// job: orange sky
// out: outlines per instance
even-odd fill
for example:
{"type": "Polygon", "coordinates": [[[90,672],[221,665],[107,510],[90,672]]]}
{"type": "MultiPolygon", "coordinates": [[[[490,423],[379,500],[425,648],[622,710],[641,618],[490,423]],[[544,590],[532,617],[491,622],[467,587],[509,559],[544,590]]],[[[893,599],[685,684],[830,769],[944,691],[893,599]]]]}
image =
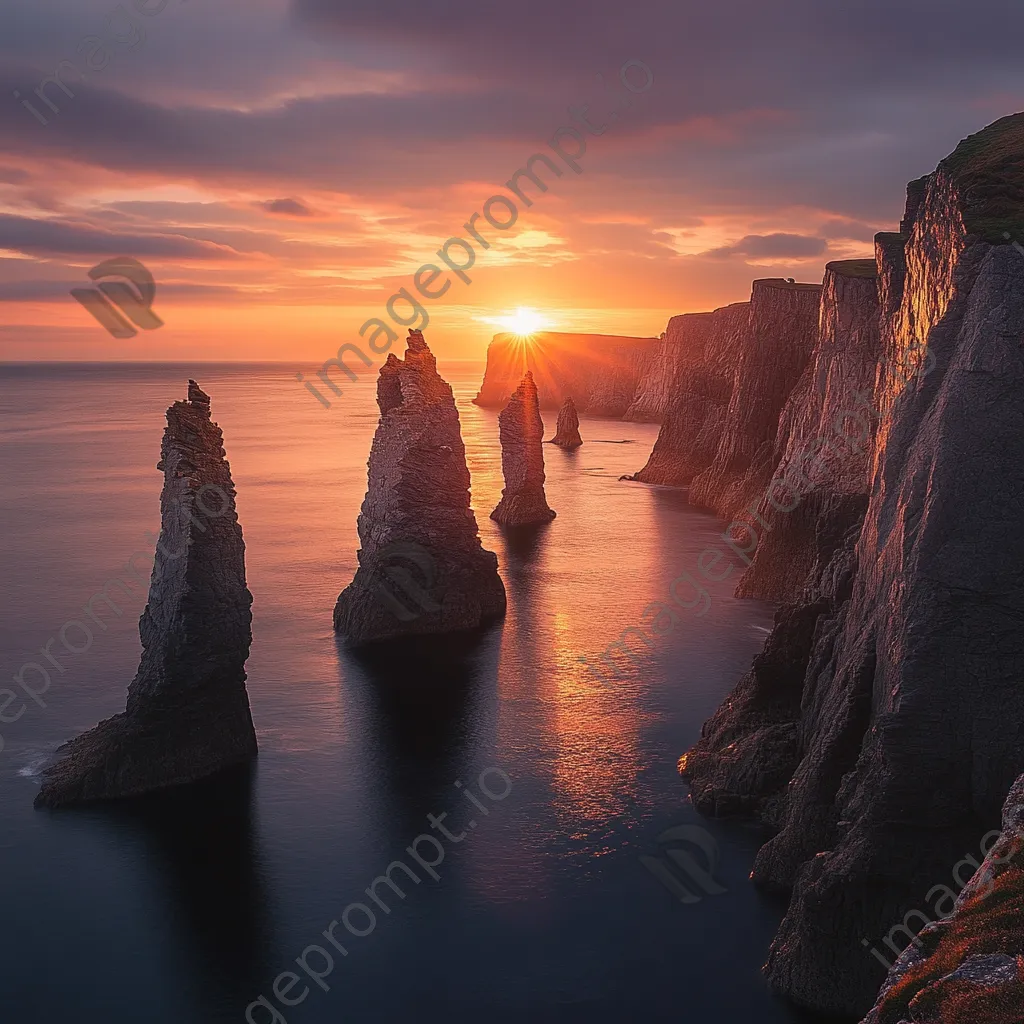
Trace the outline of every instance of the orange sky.
{"type": "Polygon", "coordinates": [[[451,235],[470,238],[464,223],[536,152],[545,152],[564,173],[538,168],[551,189],[518,206],[518,221],[506,231],[476,221],[493,245],[439,298],[427,301],[427,339],[441,358],[482,358],[499,316],[521,306],[539,310],[554,330],[657,336],[670,316],[745,299],[755,277],[788,276],[815,282],[828,260],[870,255],[873,232],[896,227],[907,179],[926,172],[966,134],[1019,106],[1024,93],[998,40],[973,61],[969,35],[956,41],[965,66],[953,82],[936,54],[905,50],[902,65],[880,68],[878,59],[916,29],[873,0],[855,18],[788,0],[766,14],[751,0],[730,0],[711,12],[690,3],[640,0],[627,16],[608,0],[593,0],[581,22],[575,0],[560,7],[524,0],[512,22],[465,0],[456,0],[444,25],[407,0],[328,4],[323,0],[225,0],[215,11],[170,0],[135,0],[121,21],[102,0],[55,0],[45,17],[30,0],[10,4],[0,108],[0,359],[268,359],[320,364],[359,332],[413,276],[451,235]],[[95,264],[115,256],[138,258],[153,274],[162,329],[114,339],[69,295],[95,264]],[[576,174],[548,144],[559,127],[573,127],[587,142],[576,174]],[[643,60],[653,79],[631,94],[620,83],[620,67],[643,60]],[[64,57],[70,98],[51,82],[48,107],[33,91],[64,57]],[[89,36],[107,41],[97,57],[81,44],[89,36]],[[13,96],[15,90],[49,120],[46,126],[13,96]]]}

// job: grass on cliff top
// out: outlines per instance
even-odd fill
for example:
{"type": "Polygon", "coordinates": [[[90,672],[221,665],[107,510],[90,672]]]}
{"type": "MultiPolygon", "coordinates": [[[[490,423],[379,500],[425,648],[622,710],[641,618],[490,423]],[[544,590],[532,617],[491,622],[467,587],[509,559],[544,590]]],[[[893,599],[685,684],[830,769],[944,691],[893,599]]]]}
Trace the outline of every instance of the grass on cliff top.
{"type": "Polygon", "coordinates": [[[854,278],[877,278],[877,268],[875,260],[866,258],[829,262],[826,266],[826,270],[830,270],[842,276],[854,278]]]}
{"type": "Polygon", "coordinates": [[[758,279],[753,282],[754,286],[772,287],[772,288],[796,290],[821,290],[822,286],[819,284],[792,282],[787,279],[779,278],[767,278],[765,279],[758,279]]]}
{"type": "Polygon", "coordinates": [[[1024,960],[1018,959],[1018,978],[1005,986],[990,988],[949,978],[970,956],[999,953],[1019,957],[1024,949],[1024,872],[1019,865],[1022,858],[1019,852],[1010,862],[1011,867],[995,880],[989,893],[978,894],[958,910],[936,946],[924,960],[908,970],[884,997],[880,1009],[880,1024],[896,1024],[903,1020],[941,1020],[943,1024],[1016,1024],[1024,1023],[1024,960]]]}
{"type": "Polygon", "coordinates": [[[1009,232],[1015,242],[1024,240],[1024,112],[1002,118],[965,140],[939,166],[957,180],[964,203],[964,214],[967,231],[995,244],[1008,244],[1003,232],[1009,232]]]}

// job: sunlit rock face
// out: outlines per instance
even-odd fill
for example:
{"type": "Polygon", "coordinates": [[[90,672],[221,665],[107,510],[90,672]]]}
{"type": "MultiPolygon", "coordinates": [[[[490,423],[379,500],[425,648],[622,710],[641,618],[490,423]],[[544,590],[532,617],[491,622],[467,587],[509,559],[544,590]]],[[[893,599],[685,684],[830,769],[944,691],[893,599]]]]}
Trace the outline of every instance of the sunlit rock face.
{"type": "Polygon", "coordinates": [[[1019,1024],[1024,1018],[1024,776],[1019,777],[1004,806],[1002,832],[989,850],[986,859],[957,898],[951,913],[927,925],[893,965],[872,1010],[861,1024],[1019,1024]]]}
{"type": "Polygon", "coordinates": [[[506,526],[521,526],[545,523],[555,518],[556,513],[549,508],[544,492],[543,427],[538,404],[537,389],[531,373],[527,373],[499,417],[499,429],[505,485],[500,502],[491,514],[493,520],[506,526]]]}
{"type": "MultiPolygon", "coordinates": [[[[684,486],[711,464],[720,444],[741,352],[748,339],[750,303],[738,303],[707,313],[685,314],[670,320],[659,361],[659,373],[651,374],[644,386],[643,411],[665,408],[664,421],[648,463],[631,478],[642,483],[671,486],[684,486]]],[[[637,412],[641,408],[639,399],[632,412],[633,418],[643,418],[637,412]]]]}
{"type": "Polygon", "coordinates": [[[849,531],[860,529],[867,503],[876,418],[873,395],[880,350],[880,314],[875,260],[831,262],[826,268],[821,298],[818,335],[812,356],[781,412],[773,457],[774,474],[757,510],[759,540],[751,564],[737,586],[737,595],[781,602],[796,600],[815,565],[822,570],[849,531]]]}
{"type": "Polygon", "coordinates": [[[1024,532],[1020,528],[1024,485],[1024,258],[1001,237],[1024,228],[1024,115],[1015,115],[970,138],[912,194],[905,223],[905,255],[890,234],[879,239],[880,340],[884,362],[878,372],[874,403],[882,414],[872,455],[870,498],[861,532],[840,544],[798,603],[781,609],[764,655],[708,724],[684,764],[698,808],[708,813],[755,810],[779,832],[759,853],[753,873],[757,882],[794,891],[765,969],[772,986],[804,1005],[841,1014],[867,1012],[885,972],[864,947],[878,943],[936,881],[998,823],[1004,795],[1024,767],[1024,689],[1019,681],[1024,650],[1024,532]]]}
{"type": "Polygon", "coordinates": [[[359,567],[351,584],[340,595],[334,613],[334,630],[355,645],[407,635],[446,633],[474,629],[502,615],[507,604],[495,554],[483,549],[470,500],[470,478],[452,388],[438,375],[435,360],[420,331],[410,331],[404,360],[391,353],[379,373],[377,399],[381,414],[369,457],[368,488],[357,523],[360,540],[359,567]]]}
{"type": "MultiPolygon", "coordinates": [[[[474,402],[480,406],[500,409],[504,407],[527,371],[532,373],[537,386],[541,409],[557,409],[572,395],[580,412],[595,416],[622,417],[633,404],[640,382],[654,365],[660,346],[659,339],[539,332],[526,338],[508,334],[498,334],[489,345],[484,381],[474,402]]],[[[651,418],[657,420],[661,414],[652,414],[651,418]]]]}
{"type": "Polygon", "coordinates": [[[748,332],[739,353],[734,381],[716,452],[709,466],[691,481],[689,502],[731,518],[762,496],[772,476],[775,443],[781,410],[808,363],[817,337],[821,286],[771,279],[754,282],[749,312],[748,332]]]}
{"type": "Polygon", "coordinates": [[[251,641],[251,595],[246,586],[242,532],[235,509],[235,493],[219,427],[211,419],[210,398],[191,380],[187,399],[168,408],[159,466],[164,475],[161,503],[161,527],[147,605],[139,622],[143,651],[139,669],[128,690],[127,709],[57,750],[55,762],[45,771],[36,806],[55,807],[127,797],[199,780],[254,756],[257,746],[245,685],[245,665],[251,641]]]}
{"type": "Polygon", "coordinates": [[[555,437],[548,442],[567,449],[573,449],[582,446],[583,442],[580,434],[578,413],[573,399],[569,397],[565,401],[562,407],[559,411],[555,437]]]}

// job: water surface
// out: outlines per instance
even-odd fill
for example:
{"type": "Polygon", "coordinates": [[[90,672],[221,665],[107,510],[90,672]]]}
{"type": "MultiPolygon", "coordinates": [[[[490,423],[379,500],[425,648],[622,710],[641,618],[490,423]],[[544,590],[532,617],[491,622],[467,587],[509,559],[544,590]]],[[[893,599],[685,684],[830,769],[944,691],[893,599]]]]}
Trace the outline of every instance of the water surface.
{"type": "Polygon", "coordinates": [[[350,903],[368,900],[363,890],[443,811],[459,843],[448,843],[436,882],[425,876],[362,938],[349,937],[332,977],[282,1016],[289,1022],[448,1020],[574,1024],[650,1020],[793,1022],[798,1016],[766,993],[758,973],[779,915],[746,881],[761,836],[746,826],[703,822],[722,848],[716,876],[727,891],[688,906],[678,902],[638,861],[668,826],[700,823],[675,772],[675,761],[749,664],[772,621],[769,606],[731,598],[729,582],[712,587],[713,607],[703,619],[684,612],[675,631],[621,663],[622,680],[602,688],[578,658],[598,656],[655,601],[668,601],[669,583],[718,537],[723,524],[686,506],[682,493],[619,481],[644,463],[658,432],[654,425],[583,419],[584,448],[573,454],[546,446],[547,495],[559,518],[532,537],[508,539],[487,517],[501,493],[496,413],[472,406],[482,366],[442,367],[456,391],[483,543],[498,554],[509,598],[508,616],[466,651],[423,658],[353,656],[331,633],[331,608],[356,569],[356,518],[366,487],[366,460],[377,417],[373,383],[366,377],[328,411],[304,392],[288,366],[41,366],[0,368],[0,547],[5,580],[0,608],[0,669],[7,680],[55,637],[60,665],[42,708],[30,703],[19,721],[0,725],[0,873],[3,902],[0,966],[4,1019],[23,1024],[241,1023],[246,1006],[270,986],[350,903]],[[210,393],[236,482],[254,616],[248,686],[261,749],[255,768],[139,805],[58,813],[32,811],[39,765],[61,742],[121,709],[140,654],[137,620],[146,598],[139,584],[83,654],[67,654],[57,634],[107,581],[148,564],[159,523],[159,450],[166,406],[183,396],[190,375],[210,393]],[[509,776],[512,791],[492,803],[480,794],[480,773],[494,766],[509,776]],[[490,808],[484,816],[464,796],[467,787],[490,808]]]}

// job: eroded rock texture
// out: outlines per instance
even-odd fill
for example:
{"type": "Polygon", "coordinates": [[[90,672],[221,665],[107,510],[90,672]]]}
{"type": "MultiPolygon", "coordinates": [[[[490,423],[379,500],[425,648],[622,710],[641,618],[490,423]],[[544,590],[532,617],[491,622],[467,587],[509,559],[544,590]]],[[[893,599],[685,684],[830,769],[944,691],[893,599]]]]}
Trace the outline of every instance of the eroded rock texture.
{"type": "Polygon", "coordinates": [[[258,750],[246,691],[244,666],[249,652],[252,596],[246,587],[242,531],[235,511],[235,494],[219,428],[211,419],[209,398],[194,381],[189,381],[188,398],[169,407],[158,468],[165,472],[161,500],[161,527],[147,605],[139,622],[143,651],[139,669],[129,688],[126,710],[58,749],[54,763],[46,769],[36,805],[53,807],[127,797],[198,780],[252,757],[258,750]]]}
{"type": "Polygon", "coordinates": [[[821,286],[773,279],[754,281],[749,311],[748,333],[740,351],[730,398],[713,462],[691,481],[689,502],[731,518],[761,496],[770,481],[774,467],[774,451],[780,412],[809,360],[817,337],[821,286]]]}
{"type": "MultiPolygon", "coordinates": [[[[1020,1024],[1024,1019],[1024,776],[1018,779],[1004,806],[1002,830],[981,866],[956,899],[952,913],[926,926],[892,967],[873,1008],[862,1024],[1020,1024]]],[[[944,904],[936,899],[935,908],[944,904]]]]}
{"type": "Polygon", "coordinates": [[[582,446],[583,441],[580,435],[578,413],[572,397],[568,397],[559,411],[555,437],[548,442],[567,449],[573,449],[582,446]]]}
{"type": "Polygon", "coordinates": [[[1015,115],[970,138],[930,176],[907,206],[905,254],[890,234],[879,239],[882,363],[874,401],[879,412],[868,506],[862,529],[845,537],[797,604],[782,608],[765,652],[709,723],[683,765],[699,808],[709,813],[754,810],[779,830],[758,854],[753,875],[759,883],[792,890],[791,902],[765,969],[774,988],[814,1009],[843,1014],[867,1012],[885,972],[863,945],[875,945],[998,820],[1003,796],[1024,768],[1024,691],[1019,680],[1024,651],[1024,532],[1019,529],[1024,490],[1024,258],[1008,244],[992,245],[1005,231],[1019,230],[1024,208],[1024,115],[1015,115]]]}
{"type": "Polygon", "coordinates": [[[827,264],[822,291],[817,341],[810,360],[781,412],[772,460],[774,473],[752,521],[759,538],[752,562],[738,585],[737,595],[781,602],[796,600],[813,568],[823,569],[846,534],[860,528],[867,505],[872,452],[877,417],[872,400],[880,351],[880,317],[875,260],[852,260],[827,264]]]}
{"type": "Polygon", "coordinates": [[[536,382],[541,409],[558,409],[568,396],[573,396],[580,411],[595,416],[622,417],[632,405],[640,382],[654,364],[660,347],[659,339],[539,332],[526,339],[510,334],[498,334],[489,345],[484,379],[474,403],[484,407],[503,408],[527,371],[532,373],[536,382]]]}
{"type": "Polygon", "coordinates": [[[658,384],[647,383],[645,394],[651,410],[665,407],[664,421],[648,463],[631,478],[644,483],[683,487],[711,464],[720,443],[741,351],[748,340],[750,303],[737,303],[708,313],[684,314],[670,320],[660,359],[665,359],[658,384]]]}
{"type": "Polygon", "coordinates": [[[340,595],[334,613],[334,630],[355,645],[404,635],[446,633],[473,629],[502,615],[507,604],[495,554],[483,549],[470,502],[470,479],[452,388],[437,374],[436,362],[420,331],[410,331],[404,360],[391,354],[380,370],[377,399],[381,414],[369,457],[368,488],[358,520],[360,542],[359,567],[351,584],[340,595]]]}
{"type": "Polygon", "coordinates": [[[505,484],[499,504],[491,514],[492,519],[504,525],[513,526],[533,525],[548,522],[557,514],[548,507],[544,491],[543,427],[538,404],[537,388],[531,373],[527,372],[519,386],[499,416],[499,426],[503,472],[505,484]]]}

